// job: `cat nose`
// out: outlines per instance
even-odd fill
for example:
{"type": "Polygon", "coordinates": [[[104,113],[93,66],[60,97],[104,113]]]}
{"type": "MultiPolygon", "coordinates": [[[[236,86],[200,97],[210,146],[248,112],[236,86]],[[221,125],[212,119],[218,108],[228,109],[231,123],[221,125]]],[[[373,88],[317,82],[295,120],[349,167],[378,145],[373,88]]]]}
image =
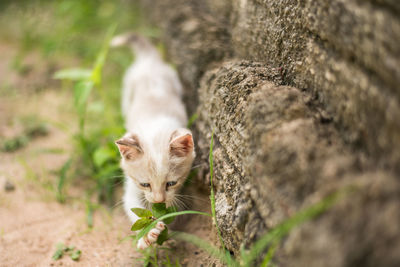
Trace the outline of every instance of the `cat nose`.
{"type": "Polygon", "coordinates": [[[154,203],[161,203],[165,202],[165,195],[163,194],[154,194],[153,197],[154,203]]]}

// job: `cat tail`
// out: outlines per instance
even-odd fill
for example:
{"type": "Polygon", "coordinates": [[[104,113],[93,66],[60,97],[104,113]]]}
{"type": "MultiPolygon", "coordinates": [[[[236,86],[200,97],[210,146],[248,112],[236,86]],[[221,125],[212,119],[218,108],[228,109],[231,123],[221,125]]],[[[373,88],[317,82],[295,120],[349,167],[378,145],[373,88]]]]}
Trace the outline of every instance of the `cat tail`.
{"type": "Polygon", "coordinates": [[[114,37],[112,39],[110,43],[111,46],[114,47],[126,46],[132,42],[134,41],[136,33],[125,33],[125,34],[121,34],[114,37]]]}
{"type": "Polygon", "coordinates": [[[147,52],[156,51],[155,47],[149,39],[137,33],[128,32],[130,33],[126,33],[119,35],[115,36],[111,41],[109,46],[114,47],[126,46],[130,47],[133,51],[133,53],[143,53],[147,52]]]}

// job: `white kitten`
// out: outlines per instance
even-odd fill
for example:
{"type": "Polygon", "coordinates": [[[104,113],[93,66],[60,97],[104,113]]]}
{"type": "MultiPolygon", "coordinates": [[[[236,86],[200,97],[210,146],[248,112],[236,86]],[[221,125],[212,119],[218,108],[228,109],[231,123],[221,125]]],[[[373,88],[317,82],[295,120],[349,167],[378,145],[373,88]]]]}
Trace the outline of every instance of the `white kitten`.
{"type": "MultiPolygon", "coordinates": [[[[130,209],[134,207],[143,207],[149,203],[160,203],[165,202],[168,206],[174,204],[175,193],[183,184],[189,172],[195,156],[193,139],[190,130],[184,128],[187,122],[187,118],[184,106],[181,99],[182,87],[176,72],[163,61],[157,50],[148,39],[136,34],[126,34],[115,37],[111,42],[111,46],[130,45],[135,52],[135,61],[129,68],[124,76],[122,98],[122,112],[125,117],[127,133],[121,139],[116,142],[122,157],[121,166],[125,174],[125,192],[123,198],[124,208],[131,221],[135,222],[138,218],[130,209]]],[[[165,225],[159,223],[156,228],[149,232],[148,236],[138,242],[138,248],[145,248],[155,241],[165,225]]]]}

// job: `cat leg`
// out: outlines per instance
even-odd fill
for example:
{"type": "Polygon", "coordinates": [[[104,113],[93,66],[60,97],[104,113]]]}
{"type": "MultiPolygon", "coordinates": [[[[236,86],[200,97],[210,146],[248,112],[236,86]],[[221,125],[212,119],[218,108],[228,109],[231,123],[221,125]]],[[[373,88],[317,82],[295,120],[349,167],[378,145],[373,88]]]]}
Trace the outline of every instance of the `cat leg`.
{"type": "Polygon", "coordinates": [[[134,223],[140,218],[130,210],[133,208],[144,208],[144,207],[140,199],[140,197],[142,193],[137,187],[134,183],[131,178],[127,177],[125,177],[124,193],[123,198],[123,204],[125,212],[129,218],[132,223],[134,223]]]}
{"type": "Polygon", "coordinates": [[[155,227],[156,228],[151,229],[144,237],[140,238],[137,244],[137,248],[140,249],[145,249],[150,246],[157,241],[158,237],[165,228],[165,224],[162,222],[158,222],[155,227]]]}

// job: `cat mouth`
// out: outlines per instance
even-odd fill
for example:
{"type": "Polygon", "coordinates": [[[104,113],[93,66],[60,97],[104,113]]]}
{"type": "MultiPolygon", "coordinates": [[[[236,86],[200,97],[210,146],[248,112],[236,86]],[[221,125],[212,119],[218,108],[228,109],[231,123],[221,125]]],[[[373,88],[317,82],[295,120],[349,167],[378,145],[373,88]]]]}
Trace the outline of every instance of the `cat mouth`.
{"type": "Polygon", "coordinates": [[[151,206],[155,204],[165,204],[167,208],[171,206],[172,206],[173,202],[173,201],[156,202],[153,202],[148,200],[148,204],[151,206]]]}

